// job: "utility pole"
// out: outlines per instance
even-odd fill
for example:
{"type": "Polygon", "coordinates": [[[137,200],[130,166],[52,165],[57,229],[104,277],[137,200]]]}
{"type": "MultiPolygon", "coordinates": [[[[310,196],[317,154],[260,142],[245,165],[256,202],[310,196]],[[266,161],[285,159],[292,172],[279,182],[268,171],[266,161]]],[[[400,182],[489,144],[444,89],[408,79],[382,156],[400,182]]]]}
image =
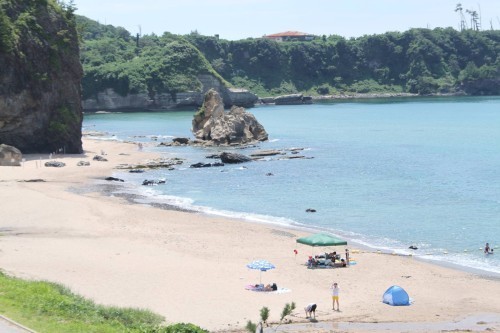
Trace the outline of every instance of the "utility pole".
{"type": "Polygon", "coordinates": [[[139,40],[142,32],[141,27],[139,24],[138,26],[139,31],[136,35],[136,44],[137,50],[138,50],[140,46],[139,44],[139,40]]]}

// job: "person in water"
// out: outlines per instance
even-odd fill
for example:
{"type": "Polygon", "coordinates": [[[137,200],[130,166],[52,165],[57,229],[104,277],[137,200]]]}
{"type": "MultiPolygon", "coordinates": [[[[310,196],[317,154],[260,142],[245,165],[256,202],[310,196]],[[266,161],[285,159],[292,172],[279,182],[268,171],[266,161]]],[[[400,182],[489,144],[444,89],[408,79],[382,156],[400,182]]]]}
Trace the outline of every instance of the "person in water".
{"type": "Polygon", "coordinates": [[[493,249],[490,248],[489,243],[486,243],[484,251],[485,254],[493,254],[493,249]]]}

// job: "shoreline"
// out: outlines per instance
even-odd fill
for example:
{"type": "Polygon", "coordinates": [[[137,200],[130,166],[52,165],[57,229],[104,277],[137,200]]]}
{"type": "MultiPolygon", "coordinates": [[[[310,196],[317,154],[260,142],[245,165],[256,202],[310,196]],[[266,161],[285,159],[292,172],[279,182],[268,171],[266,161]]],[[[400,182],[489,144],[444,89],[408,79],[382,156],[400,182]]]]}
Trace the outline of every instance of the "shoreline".
{"type": "MultiPolygon", "coordinates": [[[[377,99],[395,99],[399,98],[406,99],[433,98],[460,97],[500,97],[497,95],[470,95],[462,92],[450,93],[436,93],[425,95],[421,95],[414,93],[402,93],[388,92],[386,93],[348,93],[333,95],[306,95],[310,96],[313,104],[317,102],[342,101],[349,101],[377,99]]],[[[130,107],[125,107],[113,109],[102,109],[96,108],[83,110],[84,113],[110,113],[145,112],[175,112],[197,109],[201,106],[194,105],[188,106],[184,105],[178,107],[163,109],[140,108],[130,107]]],[[[275,103],[268,103],[262,102],[262,99],[279,97],[278,95],[273,97],[258,98],[260,102],[256,102],[253,106],[245,107],[250,109],[256,107],[275,105],[280,106],[275,103]]],[[[291,103],[294,105],[307,105],[307,103],[291,103]]],[[[284,103],[282,106],[287,106],[284,103]]]]}
{"type": "MultiPolygon", "coordinates": [[[[298,257],[293,255],[297,237],[308,235],[307,231],[180,211],[160,209],[139,203],[130,204],[125,198],[104,196],[91,186],[85,193],[73,193],[69,188],[82,188],[115,172],[114,165],[155,158],[157,154],[140,151],[133,144],[83,138],[85,153],[81,155],[67,155],[60,158],[68,165],[63,168],[36,167],[42,155],[29,155],[23,167],[1,167],[0,172],[0,198],[5,206],[0,226],[0,268],[8,273],[21,278],[53,281],[65,285],[75,292],[100,304],[146,308],[165,316],[167,322],[190,322],[215,332],[243,332],[247,320],[258,321],[260,309],[265,305],[271,309],[270,321],[276,322],[285,303],[296,302],[297,307],[291,317],[294,323],[308,323],[302,308],[312,301],[318,303],[318,319],[321,323],[338,322],[368,323],[372,322],[404,322],[419,323],[455,320],[479,313],[500,312],[500,302],[495,298],[500,292],[499,279],[487,279],[469,273],[415,260],[411,257],[359,252],[351,254],[358,264],[347,268],[309,270],[304,264],[308,254],[322,250],[300,246],[298,257]],[[263,283],[275,282],[290,291],[282,294],[262,294],[245,290],[244,286],[259,281],[259,272],[247,269],[246,264],[255,259],[267,259],[276,265],[276,269],[262,274],[263,283]],[[392,284],[402,285],[416,302],[408,307],[391,307],[380,302],[383,292],[392,284]],[[338,281],[342,290],[342,312],[332,312],[329,290],[332,280],[338,281]],[[102,150],[106,151],[109,162],[92,162],[92,156],[102,150]],[[90,160],[90,167],[76,167],[78,160],[90,160]],[[24,182],[31,179],[44,179],[44,182],[24,182]],[[468,306],[464,313],[464,302],[468,306]]],[[[492,322],[486,326],[500,329],[500,322],[492,322]]],[[[372,327],[366,331],[378,331],[372,327]]]]}
{"type": "MultiPolygon", "coordinates": [[[[144,196],[138,193],[122,192],[118,190],[124,186],[118,183],[117,184],[102,185],[105,186],[114,186],[119,192],[114,192],[113,196],[123,198],[132,204],[145,205],[149,205],[152,207],[166,210],[179,211],[194,214],[200,214],[209,218],[226,218],[244,223],[263,225],[274,228],[279,228],[297,232],[314,233],[324,232],[332,234],[345,239],[348,243],[350,247],[355,247],[363,252],[379,254],[402,256],[403,257],[411,257],[415,259],[429,264],[452,269],[486,278],[496,279],[500,282],[500,273],[484,269],[476,268],[444,260],[434,259],[428,256],[436,254],[420,254],[406,249],[406,253],[401,253],[394,249],[387,249],[378,247],[374,245],[365,243],[333,230],[312,226],[293,224],[288,225],[270,220],[266,221],[259,221],[252,219],[236,216],[227,216],[217,211],[209,212],[174,205],[176,204],[152,202],[152,197],[144,196]],[[136,199],[143,199],[144,203],[137,202],[136,199]]],[[[110,193],[104,194],[110,197],[110,193]]],[[[242,212],[237,215],[242,215],[242,212]]]]}

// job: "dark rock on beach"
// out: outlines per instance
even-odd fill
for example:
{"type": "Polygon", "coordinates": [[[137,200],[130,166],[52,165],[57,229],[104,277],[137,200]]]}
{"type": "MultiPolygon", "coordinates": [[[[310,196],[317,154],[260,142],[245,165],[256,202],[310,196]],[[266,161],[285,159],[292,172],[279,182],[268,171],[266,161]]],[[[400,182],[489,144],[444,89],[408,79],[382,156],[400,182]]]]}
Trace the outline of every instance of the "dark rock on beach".
{"type": "Polygon", "coordinates": [[[108,181],[115,181],[124,182],[124,180],[122,179],[117,178],[113,177],[106,177],[105,180],[108,181]]]}
{"type": "Polygon", "coordinates": [[[44,164],[46,168],[47,167],[64,167],[66,164],[62,162],[54,161],[49,161],[44,164]]]}
{"type": "Polygon", "coordinates": [[[18,181],[20,182],[31,182],[29,183],[34,182],[45,182],[45,180],[43,179],[30,179],[26,180],[18,181]]]}
{"type": "Polygon", "coordinates": [[[107,162],[108,160],[102,156],[99,155],[95,155],[93,158],[93,160],[98,161],[107,162]]]}

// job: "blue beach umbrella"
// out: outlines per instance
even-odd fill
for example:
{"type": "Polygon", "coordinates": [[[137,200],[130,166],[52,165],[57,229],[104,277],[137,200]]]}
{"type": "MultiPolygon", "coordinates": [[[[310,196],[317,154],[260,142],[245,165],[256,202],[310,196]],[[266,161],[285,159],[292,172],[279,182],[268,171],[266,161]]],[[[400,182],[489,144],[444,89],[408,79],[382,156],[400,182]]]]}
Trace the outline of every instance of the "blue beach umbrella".
{"type": "Polygon", "coordinates": [[[261,283],[261,275],[262,271],[266,271],[272,269],[276,268],[275,267],[273,264],[266,260],[256,260],[246,265],[248,268],[258,270],[260,271],[260,282],[258,283],[261,283]]]}

